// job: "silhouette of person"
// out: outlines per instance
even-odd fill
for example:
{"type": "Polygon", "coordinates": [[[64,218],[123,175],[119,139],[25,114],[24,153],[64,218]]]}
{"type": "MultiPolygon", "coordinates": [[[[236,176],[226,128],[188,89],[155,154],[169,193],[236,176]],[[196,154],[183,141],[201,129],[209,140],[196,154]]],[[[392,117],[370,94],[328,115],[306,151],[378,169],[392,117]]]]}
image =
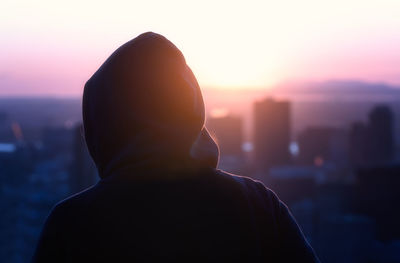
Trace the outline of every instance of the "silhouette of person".
{"type": "Polygon", "coordinates": [[[238,176],[216,169],[218,161],[218,147],[209,135],[204,125],[205,116],[204,105],[199,85],[180,51],[163,36],[150,32],[141,35],[121,46],[110,56],[85,85],[83,97],[83,118],[85,139],[90,153],[97,167],[101,179],[96,185],[57,204],[51,212],[44,226],[32,262],[224,262],[319,262],[286,206],[275,194],[261,183],[246,177],[238,176]]]}

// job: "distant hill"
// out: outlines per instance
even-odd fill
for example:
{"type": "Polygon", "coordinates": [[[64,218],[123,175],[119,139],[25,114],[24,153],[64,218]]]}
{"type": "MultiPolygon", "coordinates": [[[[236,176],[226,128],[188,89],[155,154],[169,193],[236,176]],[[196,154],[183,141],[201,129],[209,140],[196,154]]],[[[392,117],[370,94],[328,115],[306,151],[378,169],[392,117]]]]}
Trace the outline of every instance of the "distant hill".
{"type": "Polygon", "coordinates": [[[372,83],[350,80],[330,80],[332,81],[318,82],[286,83],[280,84],[270,90],[272,94],[293,94],[306,96],[309,95],[321,95],[326,96],[326,99],[332,98],[336,99],[342,97],[347,99],[366,100],[389,100],[400,99],[400,86],[394,86],[383,83],[372,83]]]}

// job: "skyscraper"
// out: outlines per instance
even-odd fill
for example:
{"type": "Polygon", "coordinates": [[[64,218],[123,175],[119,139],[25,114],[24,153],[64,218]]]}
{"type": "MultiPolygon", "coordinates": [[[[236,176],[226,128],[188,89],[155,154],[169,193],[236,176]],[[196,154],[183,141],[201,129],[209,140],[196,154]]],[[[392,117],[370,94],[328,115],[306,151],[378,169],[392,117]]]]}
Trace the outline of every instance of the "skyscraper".
{"type": "Polygon", "coordinates": [[[229,115],[225,115],[227,116],[211,117],[207,119],[207,127],[212,135],[218,143],[220,151],[220,157],[218,167],[224,170],[235,173],[242,173],[245,165],[245,157],[242,151],[243,136],[242,121],[240,117],[229,115]]]}
{"type": "Polygon", "coordinates": [[[219,117],[212,117],[207,120],[207,127],[218,143],[220,150],[222,156],[235,156],[240,157],[242,154],[242,145],[243,139],[242,124],[242,120],[240,117],[229,115],[225,116],[219,117]]]}
{"type": "Polygon", "coordinates": [[[287,101],[276,101],[270,98],[268,98],[262,101],[255,102],[254,107],[254,135],[253,139],[254,147],[254,159],[257,170],[267,172],[271,167],[276,166],[285,165],[290,162],[289,146],[290,140],[290,103],[287,101]]]}
{"type": "Polygon", "coordinates": [[[369,119],[367,124],[358,123],[353,125],[351,131],[350,142],[352,162],[353,166],[374,166],[389,163],[393,160],[395,151],[394,130],[393,124],[394,120],[393,114],[390,108],[384,105],[378,105],[373,108],[368,115],[369,119]]]}
{"type": "Polygon", "coordinates": [[[393,114],[391,110],[388,106],[384,105],[378,105],[373,108],[369,114],[369,127],[368,157],[369,161],[375,163],[382,163],[389,162],[393,159],[395,142],[394,144],[393,123],[393,114]]]}

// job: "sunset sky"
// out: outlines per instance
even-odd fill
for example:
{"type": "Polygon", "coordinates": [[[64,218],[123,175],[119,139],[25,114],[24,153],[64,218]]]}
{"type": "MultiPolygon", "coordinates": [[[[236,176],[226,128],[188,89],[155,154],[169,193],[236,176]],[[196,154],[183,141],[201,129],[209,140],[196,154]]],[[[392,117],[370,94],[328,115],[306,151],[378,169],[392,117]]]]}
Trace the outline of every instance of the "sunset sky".
{"type": "Polygon", "coordinates": [[[35,1],[3,0],[1,5],[0,26],[0,95],[37,95],[80,96],[85,82],[115,49],[132,38],[145,31],[152,31],[163,34],[180,48],[202,87],[241,88],[267,88],[286,81],[318,81],[332,79],[352,79],[400,85],[400,0],[345,0],[325,1],[321,0],[291,1],[211,1],[103,1],[35,1]]]}

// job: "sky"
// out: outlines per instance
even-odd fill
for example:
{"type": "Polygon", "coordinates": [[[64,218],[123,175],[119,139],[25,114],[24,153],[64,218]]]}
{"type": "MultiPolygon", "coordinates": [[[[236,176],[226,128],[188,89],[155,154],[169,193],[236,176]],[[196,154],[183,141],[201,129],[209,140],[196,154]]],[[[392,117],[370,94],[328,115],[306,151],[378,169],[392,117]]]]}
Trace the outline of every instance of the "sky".
{"type": "Polygon", "coordinates": [[[119,0],[107,1],[2,0],[0,15],[0,96],[29,96],[33,95],[70,96],[81,96],[84,83],[116,48],[143,32],[152,31],[162,34],[172,41],[184,54],[187,62],[194,72],[202,88],[233,88],[238,89],[269,88],[287,81],[319,81],[337,79],[351,79],[400,85],[400,0],[344,0],[326,1],[322,0],[226,1],[209,0],[195,1],[179,1],[175,0],[161,1],[123,1],[119,0]]]}

